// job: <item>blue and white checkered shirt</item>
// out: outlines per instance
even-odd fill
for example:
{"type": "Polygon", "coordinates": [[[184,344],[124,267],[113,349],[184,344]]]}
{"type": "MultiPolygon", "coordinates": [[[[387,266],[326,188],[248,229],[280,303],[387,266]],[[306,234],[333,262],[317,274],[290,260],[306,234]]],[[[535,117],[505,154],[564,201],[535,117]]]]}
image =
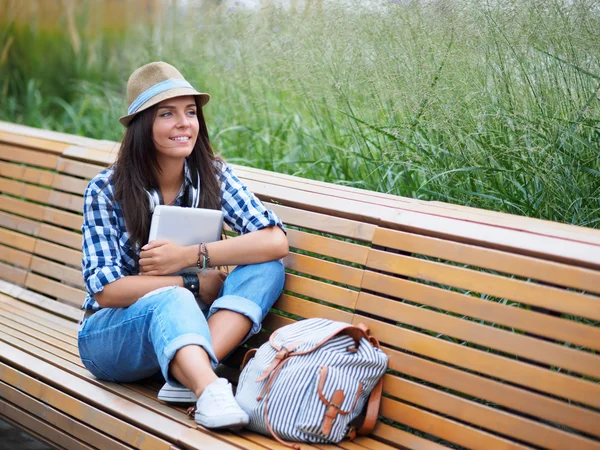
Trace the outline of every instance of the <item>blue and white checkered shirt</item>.
{"type": "MultiPolygon", "coordinates": [[[[120,205],[114,199],[114,186],[111,180],[113,169],[106,169],[93,178],[88,185],[84,195],[83,247],[82,270],[87,294],[82,309],[101,309],[93,296],[104,289],[105,285],[126,276],[139,274],[138,258],[139,248],[131,244],[120,205]]],[[[240,235],[271,226],[283,227],[282,223],[273,211],[267,209],[262,203],[237,177],[230,166],[224,165],[221,174],[221,203],[225,222],[240,235]]],[[[188,184],[193,182],[189,173],[186,169],[185,185],[174,204],[180,207],[188,184]]]]}

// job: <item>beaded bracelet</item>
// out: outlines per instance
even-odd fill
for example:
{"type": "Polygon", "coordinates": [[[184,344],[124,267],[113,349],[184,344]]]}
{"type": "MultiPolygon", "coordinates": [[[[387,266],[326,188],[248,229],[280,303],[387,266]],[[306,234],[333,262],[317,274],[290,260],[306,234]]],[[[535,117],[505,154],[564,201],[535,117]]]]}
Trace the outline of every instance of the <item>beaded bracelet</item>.
{"type": "Polygon", "coordinates": [[[206,272],[204,271],[209,267],[210,263],[210,257],[208,253],[208,251],[205,244],[200,242],[199,247],[198,254],[197,267],[201,269],[202,272],[206,272]],[[201,261],[201,257],[202,259],[202,264],[201,261]]]}

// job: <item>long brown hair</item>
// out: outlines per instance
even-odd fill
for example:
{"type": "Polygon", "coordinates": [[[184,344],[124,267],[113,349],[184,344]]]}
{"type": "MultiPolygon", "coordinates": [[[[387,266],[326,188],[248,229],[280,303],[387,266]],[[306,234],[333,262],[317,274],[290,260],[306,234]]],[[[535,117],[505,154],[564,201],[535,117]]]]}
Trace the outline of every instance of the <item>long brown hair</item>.
{"type": "MultiPolygon", "coordinates": [[[[160,171],[152,132],[156,106],[138,113],[130,123],[124,135],[116,162],[113,166],[114,171],[112,176],[115,200],[120,203],[131,244],[142,246],[147,243],[151,219],[150,205],[146,190],[159,188],[155,173],[160,171]]],[[[200,173],[200,208],[221,209],[220,174],[222,159],[215,155],[211,146],[205,121],[201,107],[197,106],[197,115],[199,126],[199,133],[192,152],[188,158],[188,166],[194,181],[200,173]]]]}

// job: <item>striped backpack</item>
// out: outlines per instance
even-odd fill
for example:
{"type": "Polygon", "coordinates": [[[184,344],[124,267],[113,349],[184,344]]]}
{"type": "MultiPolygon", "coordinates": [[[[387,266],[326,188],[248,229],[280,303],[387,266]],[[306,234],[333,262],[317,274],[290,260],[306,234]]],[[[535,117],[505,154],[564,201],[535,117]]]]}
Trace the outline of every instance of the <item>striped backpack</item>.
{"type": "Polygon", "coordinates": [[[256,350],[250,350],[245,356],[236,394],[237,403],[250,417],[249,429],[264,434],[270,434],[281,443],[297,448],[283,440],[314,443],[336,443],[347,437],[352,438],[357,434],[367,434],[371,432],[377,419],[382,389],[382,377],[387,367],[387,357],[365,325],[353,326],[346,323],[322,319],[306,319],[281,328],[272,334],[269,341],[256,350]],[[366,405],[367,409],[362,426],[358,430],[355,423],[366,405]]]}

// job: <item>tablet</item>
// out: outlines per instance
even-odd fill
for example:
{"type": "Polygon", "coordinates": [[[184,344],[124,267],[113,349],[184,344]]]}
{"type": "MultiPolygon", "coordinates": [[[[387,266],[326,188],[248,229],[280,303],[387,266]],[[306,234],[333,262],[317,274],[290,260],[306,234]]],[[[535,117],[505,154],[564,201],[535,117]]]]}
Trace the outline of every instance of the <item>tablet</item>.
{"type": "MultiPolygon", "coordinates": [[[[154,210],[152,217],[148,242],[161,239],[165,239],[183,246],[197,245],[203,242],[212,242],[220,240],[222,228],[223,214],[220,210],[197,208],[190,208],[175,206],[158,205],[154,210]]],[[[199,271],[195,267],[182,270],[182,272],[191,271],[199,271]]]]}

